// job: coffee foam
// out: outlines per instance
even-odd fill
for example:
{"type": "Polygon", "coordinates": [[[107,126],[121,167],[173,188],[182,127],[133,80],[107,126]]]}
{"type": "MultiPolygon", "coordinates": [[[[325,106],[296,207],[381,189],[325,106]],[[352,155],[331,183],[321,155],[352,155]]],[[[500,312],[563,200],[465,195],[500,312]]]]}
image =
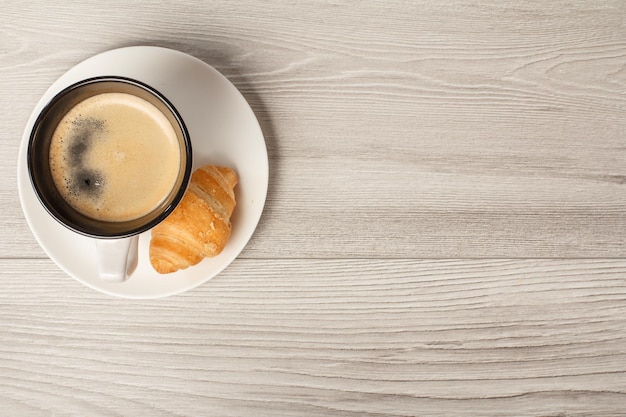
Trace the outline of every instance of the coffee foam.
{"type": "Polygon", "coordinates": [[[99,220],[113,222],[129,221],[143,216],[158,208],[168,196],[176,183],[180,169],[181,153],[176,133],[170,122],[155,106],[143,99],[126,93],[104,93],[89,98],[79,103],[64,116],[53,134],[50,149],[50,167],[56,187],[63,198],[73,207],[84,215],[99,220]]]}

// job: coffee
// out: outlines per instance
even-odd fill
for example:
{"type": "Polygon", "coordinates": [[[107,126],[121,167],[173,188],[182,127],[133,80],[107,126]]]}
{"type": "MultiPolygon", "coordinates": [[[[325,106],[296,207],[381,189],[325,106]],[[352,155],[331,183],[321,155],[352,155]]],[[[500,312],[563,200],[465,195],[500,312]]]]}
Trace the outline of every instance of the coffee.
{"type": "Polygon", "coordinates": [[[134,95],[125,93],[101,93],[81,101],[67,112],[56,128],[51,139],[49,155],[50,169],[57,189],[64,200],[75,209],[86,216],[100,221],[121,222],[137,219],[153,211],[163,203],[176,185],[181,169],[181,151],[176,132],[167,117],[151,103],[134,95]]]}

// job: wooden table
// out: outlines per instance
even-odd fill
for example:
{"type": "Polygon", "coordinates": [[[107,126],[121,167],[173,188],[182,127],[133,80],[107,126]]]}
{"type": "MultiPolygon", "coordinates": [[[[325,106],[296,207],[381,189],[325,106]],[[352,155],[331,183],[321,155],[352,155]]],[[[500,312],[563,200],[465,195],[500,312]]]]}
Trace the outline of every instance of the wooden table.
{"type": "Polygon", "coordinates": [[[26,2],[6,0],[0,9],[1,213],[0,280],[0,415],[19,416],[626,416],[626,3],[622,1],[383,1],[254,2],[142,1],[26,2]],[[87,288],[62,272],[38,246],[21,212],[16,182],[18,144],[31,111],[48,86],[69,68],[93,54],[128,45],[159,45],[184,51],[216,67],[243,93],[260,121],[270,156],[270,185],[266,207],[255,235],[240,256],[223,273],[191,292],[148,302],[113,298],[87,288]]]}

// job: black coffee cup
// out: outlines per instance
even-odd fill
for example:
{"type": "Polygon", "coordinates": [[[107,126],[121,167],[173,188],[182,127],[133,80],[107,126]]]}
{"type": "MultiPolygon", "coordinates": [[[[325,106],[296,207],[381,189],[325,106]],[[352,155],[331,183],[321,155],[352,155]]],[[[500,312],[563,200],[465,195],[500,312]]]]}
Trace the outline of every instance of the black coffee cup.
{"type": "MultiPolygon", "coordinates": [[[[119,243],[124,239],[133,237],[152,228],[168,216],[180,202],[188,185],[192,167],[192,148],[189,134],[181,116],[172,104],[154,88],[139,81],[123,77],[107,76],[87,79],[74,84],[64,89],[56,95],[46,104],[34,123],[27,149],[27,166],[32,185],[39,200],[48,213],[62,225],[75,232],[98,240],[99,247],[128,246],[128,242],[119,243]],[[93,193],[93,186],[99,185],[100,178],[74,180],[66,187],[53,176],[53,168],[57,169],[55,163],[51,161],[51,146],[55,133],[70,111],[90,99],[93,101],[109,93],[116,93],[118,97],[126,97],[133,100],[139,99],[156,108],[175,132],[175,142],[178,146],[180,159],[177,170],[168,183],[173,185],[154,206],[134,218],[100,218],[83,211],[67,196],[73,193],[77,195],[81,192],[93,193]]],[[[120,271],[119,262],[107,258],[113,256],[100,249],[98,256],[102,266],[101,277],[117,281],[126,279],[128,264],[120,271]]],[[[92,139],[79,141],[75,137],[76,143],[69,147],[68,158],[80,154],[92,139]]],[[[76,165],[86,163],[78,159],[66,165],[77,171],[76,165]]],[[[148,156],[142,163],[161,164],[160,160],[150,161],[148,156]]],[[[101,121],[96,120],[95,125],[101,126],[101,121]]],[[[114,252],[125,252],[116,248],[114,252]]],[[[175,162],[171,162],[170,166],[175,166],[175,162]]]]}

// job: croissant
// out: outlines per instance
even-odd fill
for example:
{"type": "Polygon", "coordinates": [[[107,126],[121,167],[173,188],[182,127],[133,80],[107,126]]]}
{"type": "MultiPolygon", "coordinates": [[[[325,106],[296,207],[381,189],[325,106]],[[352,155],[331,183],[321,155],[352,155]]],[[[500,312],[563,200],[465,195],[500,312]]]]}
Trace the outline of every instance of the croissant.
{"type": "Polygon", "coordinates": [[[223,249],[230,236],[231,230],[230,218],[236,205],[234,189],[238,181],[236,173],[229,168],[206,165],[193,172],[188,189],[176,209],[164,220],[152,229],[152,233],[149,249],[149,256],[151,264],[158,273],[165,274],[174,272],[197,264],[206,257],[212,257],[218,255],[223,249]]]}

